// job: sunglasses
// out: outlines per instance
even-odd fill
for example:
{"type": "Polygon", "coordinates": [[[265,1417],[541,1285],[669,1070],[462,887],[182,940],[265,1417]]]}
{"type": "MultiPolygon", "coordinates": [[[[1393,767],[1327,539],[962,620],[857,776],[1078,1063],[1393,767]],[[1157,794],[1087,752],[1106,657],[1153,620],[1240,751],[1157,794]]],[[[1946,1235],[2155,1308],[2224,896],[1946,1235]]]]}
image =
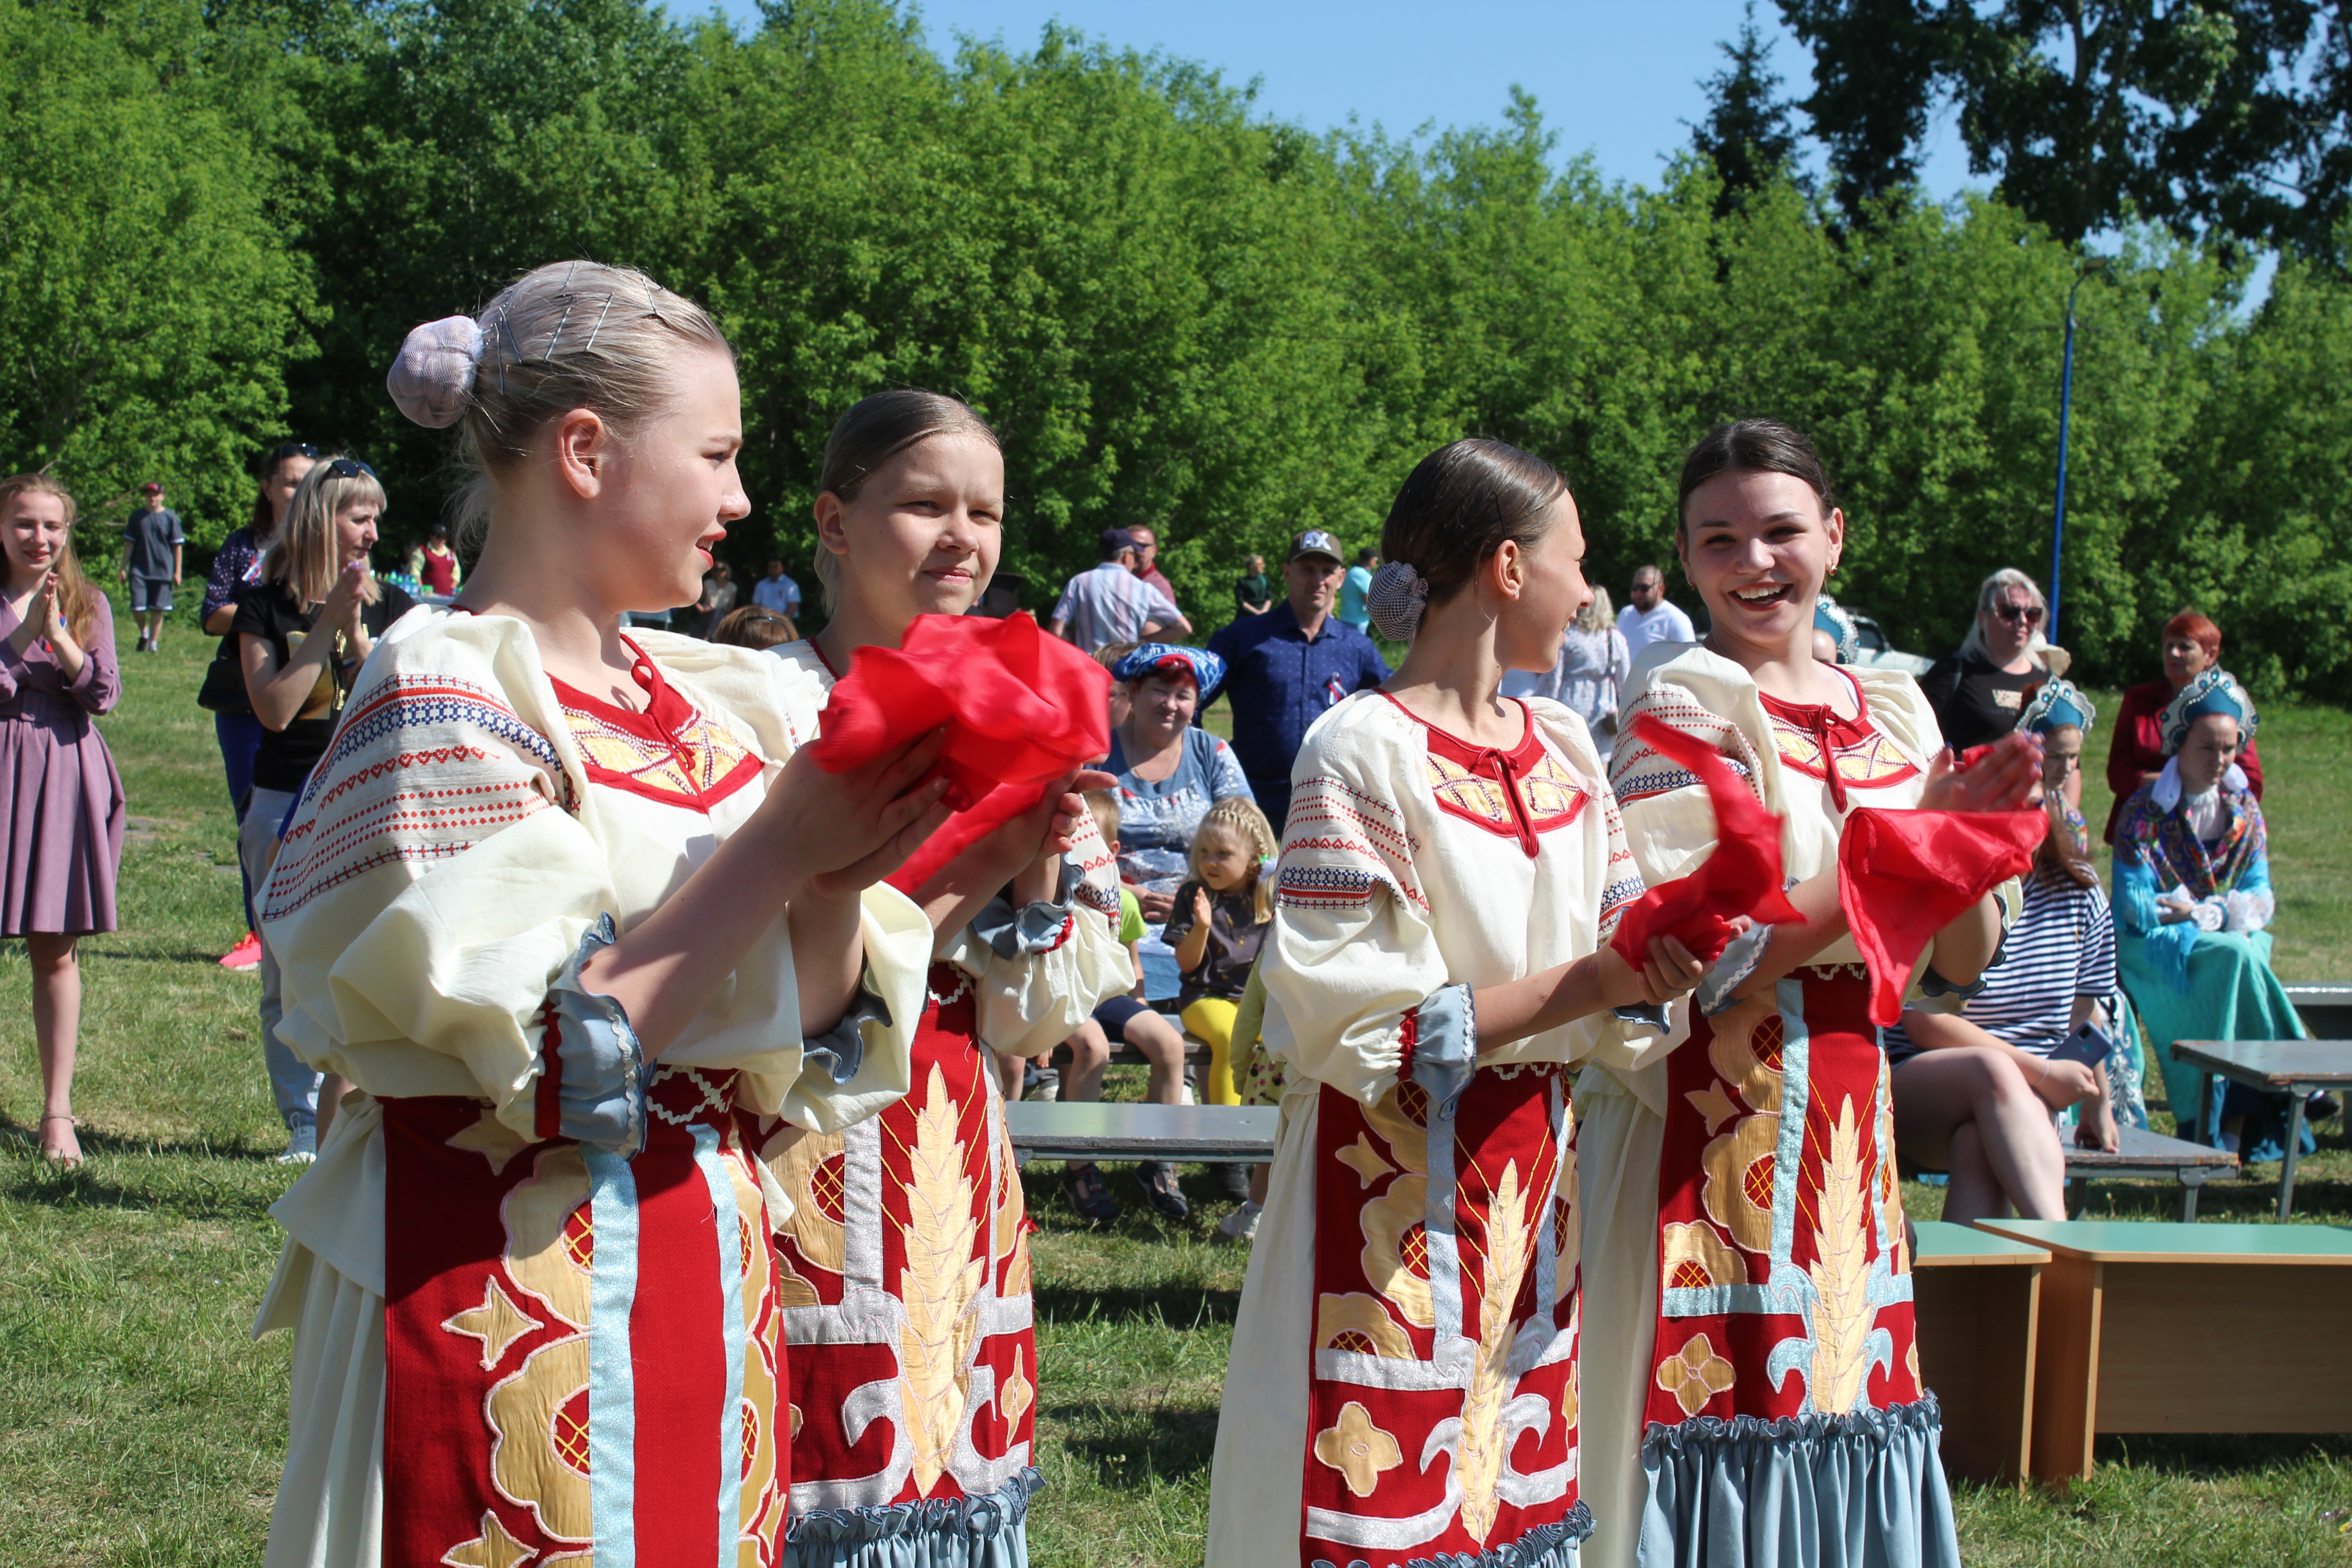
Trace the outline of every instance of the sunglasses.
{"type": "Polygon", "coordinates": [[[319,456],[316,447],[308,442],[297,441],[287,441],[271,449],[265,457],[265,467],[271,467],[289,458],[299,457],[314,459],[319,456]]]}
{"type": "Polygon", "coordinates": [[[325,477],[331,479],[358,478],[363,476],[373,480],[377,478],[373,470],[364,462],[354,458],[344,458],[336,459],[328,465],[325,471],[325,477]]]}
{"type": "Polygon", "coordinates": [[[2046,616],[2043,607],[2011,605],[1994,605],[1996,614],[2003,620],[2013,624],[2021,622],[2029,626],[2041,624],[2046,616]]]}

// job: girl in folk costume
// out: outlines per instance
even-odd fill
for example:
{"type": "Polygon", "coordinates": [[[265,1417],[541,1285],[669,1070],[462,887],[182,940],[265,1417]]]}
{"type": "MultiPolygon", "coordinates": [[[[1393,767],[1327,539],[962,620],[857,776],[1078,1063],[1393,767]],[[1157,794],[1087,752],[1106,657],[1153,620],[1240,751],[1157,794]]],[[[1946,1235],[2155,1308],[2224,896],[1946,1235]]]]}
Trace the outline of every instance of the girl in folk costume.
{"type": "Polygon", "coordinates": [[[1273,923],[1258,970],[1266,994],[1262,1042],[1289,1074],[1283,1127],[1236,1327],[1215,1454],[1207,1561],[1216,1568],[1455,1563],[1532,1568],[1572,1564],[1591,1519],[1578,1497],[1575,1168],[1564,1067],[1617,1026],[1612,1009],[1657,1006],[1698,981],[1701,966],[1675,942],[1654,943],[1639,971],[1603,945],[1641,887],[1583,722],[1558,703],[1499,698],[1504,671],[1549,669],[1568,623],[1587,599],[1579,514],[1560,476],[1541,460],[1496,441],[1461,440],[1415,468],[1388,517],[1370,606],[1383,634],[1412,647],[1386,688],[1347,700],[1315,726],[1296,763],[1273,923]]]}
{"type": "MultiPolygon", "coordinates": [[[[1965,772],[1952,766],[1918,687],[1906,674],[1816,662],[1811,650],[1815,597],[1844,542],[1822,464],[1801,434],[1769,421],[1742,421],[1713,431],[1685,462],[1677,548],[1713,621],[1704,644],[1656,646],[1637,658],[1612,775],[1639,870],[1653,885],[1689,874],[1716,847],[1717,816],[1694,773],[1633,733],[1644,719],[1703,742],[1778,815],[1788,896],[1803,922],[1754,928],[1711,971],[1686,1026],[1650,1049],[1603,1049],[1578,1080],[1584,1189],[1586,1492],[1601,1522],[1588,1561],[1645,1565],[1958,1564],[1951,1509],[1937,1454],[1937,1407],[1918,1381],[1904,1218],[1895,1184],[1888,1071],[1871,1020],[1872,987],[1841,906],[1838,847],[1849,812],[1859,807],[2005,808],[2029,797],[2039,772],[2038,740],[2020,733],[1965,772]]],[[[1976,898],[1934,936],[1933,972],[1964,986],[1991,960],[2000,931],[1993,900],[1976,898]]]]}
{"type": "Polygon", "coordinates": [[[877,881],[945,817],[932,739],[838,777],[799,753],[816,725],[815,686],[764,655],[661,635],[624,636],[622,615],[688,599],[728,524],[750,510],[736,472],[740,399],[730,348],[703,310],[636,273],[581,262],[542,267],[505,289],[483,314],[416,328],[388,378],[401,410],[433,427],[462,422],[483,546],[457,607],[415,609],[379,639],[305,788],[259,904],[268,943],[282,966],[282,1037],[304,1060],[356,1086],[314,1165],[271,1211],[292,1233],[257,1327],[296,1331],[289,1459],[276,1501],[268,1564],[779,1563],[785,1551],[787,1388],[769,1184],[743,1145],[752,1112],[839,1127],[901,1096],[931,939],[920,909],[877,881]]]}
{"type": "MultiPolygon", "coordinates": [[[[760,1152],[793,1205],[778,1237],[787,1339],[794,1349],[793,1549],[798,1564],[1014,1568],[1026,1563],[1025,1515],[1041,1477],[1032,1464],[1037,1377],[1024,1205],[987,1047],[1009,1058],[1039,1055],[1073,1032],[1099,1002],[1133,985],[1131,961],[1115,936],[1118,883],[1112,857],[1080,800],[1060,791],[1108,784],[1107,774],[1074,773],[1047,795],[1063,815],[1044,854],[1036,821],[1015,818],[916,891],[932,934],[928,998],[900,1016],[915,1023],[911,1093],[877,1118],[840,1130],[798,1125],[774,1129],[760,1152]]],[[[1003,458],[994,433],[961,402],[918,390],[893,390],[864,399],[837,422],[825,450],[815,511],[831,619],[819,636],[771,650],[793,679],[827,693],[861,647],[897,648],[919,615],[961,616],[979,599],[1000,558],[1004,493],[1003,458]]]]}

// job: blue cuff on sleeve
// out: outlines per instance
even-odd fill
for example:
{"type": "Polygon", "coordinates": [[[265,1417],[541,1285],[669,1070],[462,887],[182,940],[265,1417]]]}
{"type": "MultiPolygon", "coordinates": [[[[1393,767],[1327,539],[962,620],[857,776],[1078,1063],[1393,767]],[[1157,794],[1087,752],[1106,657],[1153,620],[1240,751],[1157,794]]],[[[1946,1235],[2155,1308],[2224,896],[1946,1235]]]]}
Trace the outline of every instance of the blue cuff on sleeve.
{"type": "Polygon", "coordinates": [[[1773,926],[1760,922],[1728,944],[1696,988],[1695,997],[1701,1015],[1711,1017],[1727,1010],[1734,1002],[1733,993],[1759,967],[1772,935],[1773,926]]]}
{"type": "Polygon", "coordinates": [[[616,929],[607,913],[583,937],[578,951],[551,987],[547,1049],[554,1055],[559,1077],[557,1135],[605,1148],[627,1159],[643,1148],[646,1131],[646,1090],[655,1068],[647,1063],[624,1007],[613,998],[584,990],[580,973],[590,957],[616,940],[616,929]]]}
{"type": "Polygon", "coordinates": [[[1453,984],[1433,993],[1416,1009],[1417,1030],[1412,1065],[1412,1078],[1429,1096],[1433,1111],[1451,1117],[1459,1096],[1469,1084],[1476,1069],[1476,1026],[1472,992],[1466,984],[1453,984]]]}
{"type": "Polygon", "coordinates": [[[848,1010],[830,1031],[803,1040],[803,1063],[822,1066],[836,1087],[850,1083],[860,1070],[866,1046],[862,1026],[870,1020],[887,1029],[893,1020],[887,1003],[874,989],[870,968],[861,975],[859,990],[852,998],[848,1010]]]}
{"type": "Polygon", "coordinates": [[[1003,893],[990,900],[971,921],[973,933],[1001,957],[1009,960],[1050,951],[1060,944],[1085,870],[1075,858],[1066,856],[1061,860],[1058,901],[1034,900],[1016,910],[1003,893]]]}

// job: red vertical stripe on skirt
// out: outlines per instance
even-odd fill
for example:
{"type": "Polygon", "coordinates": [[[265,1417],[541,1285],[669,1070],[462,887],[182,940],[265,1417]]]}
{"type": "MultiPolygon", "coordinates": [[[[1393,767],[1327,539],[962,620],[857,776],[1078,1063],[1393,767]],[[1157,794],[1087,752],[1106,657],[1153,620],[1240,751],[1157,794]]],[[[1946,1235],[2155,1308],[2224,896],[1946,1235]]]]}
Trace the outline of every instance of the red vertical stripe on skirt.
{"type": "MultiPolygon", "coordinates": [[[[719,1559],[715,1494],[720,1472],[719,1416],[726,1384],[724,1342],[710,1328],[721,1316],[719,1256],[710,1194],[687,1140],[657,1136],[632,1163],[638,1191],[639,1237],[637,1290],[630,1322],[633,1379],[638,1390],[661,1389],[662,1396],[636,1403],[636,1561],[639,1568],[708,1568],[719,1559]]],[[[740,1467],[740,1454],[725,1458],[740,1467]]]]}

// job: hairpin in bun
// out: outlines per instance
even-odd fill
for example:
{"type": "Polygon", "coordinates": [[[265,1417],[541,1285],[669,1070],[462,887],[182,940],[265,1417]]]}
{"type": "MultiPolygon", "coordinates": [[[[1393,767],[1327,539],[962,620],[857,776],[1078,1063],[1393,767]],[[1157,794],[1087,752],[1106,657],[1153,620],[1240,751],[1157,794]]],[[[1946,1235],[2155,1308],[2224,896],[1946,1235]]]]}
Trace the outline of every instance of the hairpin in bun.
{"type": "Polygon", "coordinates": [[[484,328],[472,317],[458,315],[416,326],[407,335],[385,381],[395,405],[411,420],[428,428],[445,428],[463,417],[474,384],[484,341],[484,328]]]}
{"type": "Polygon", "coordinates": [[[1374,574],[1365,600],[1367,614],[1384,637],[1392,642],[1410,643],[1417,632],[1429,596],[1429,584],[1408,562],[1391,561],[1381,565],[1374,574]]]}

